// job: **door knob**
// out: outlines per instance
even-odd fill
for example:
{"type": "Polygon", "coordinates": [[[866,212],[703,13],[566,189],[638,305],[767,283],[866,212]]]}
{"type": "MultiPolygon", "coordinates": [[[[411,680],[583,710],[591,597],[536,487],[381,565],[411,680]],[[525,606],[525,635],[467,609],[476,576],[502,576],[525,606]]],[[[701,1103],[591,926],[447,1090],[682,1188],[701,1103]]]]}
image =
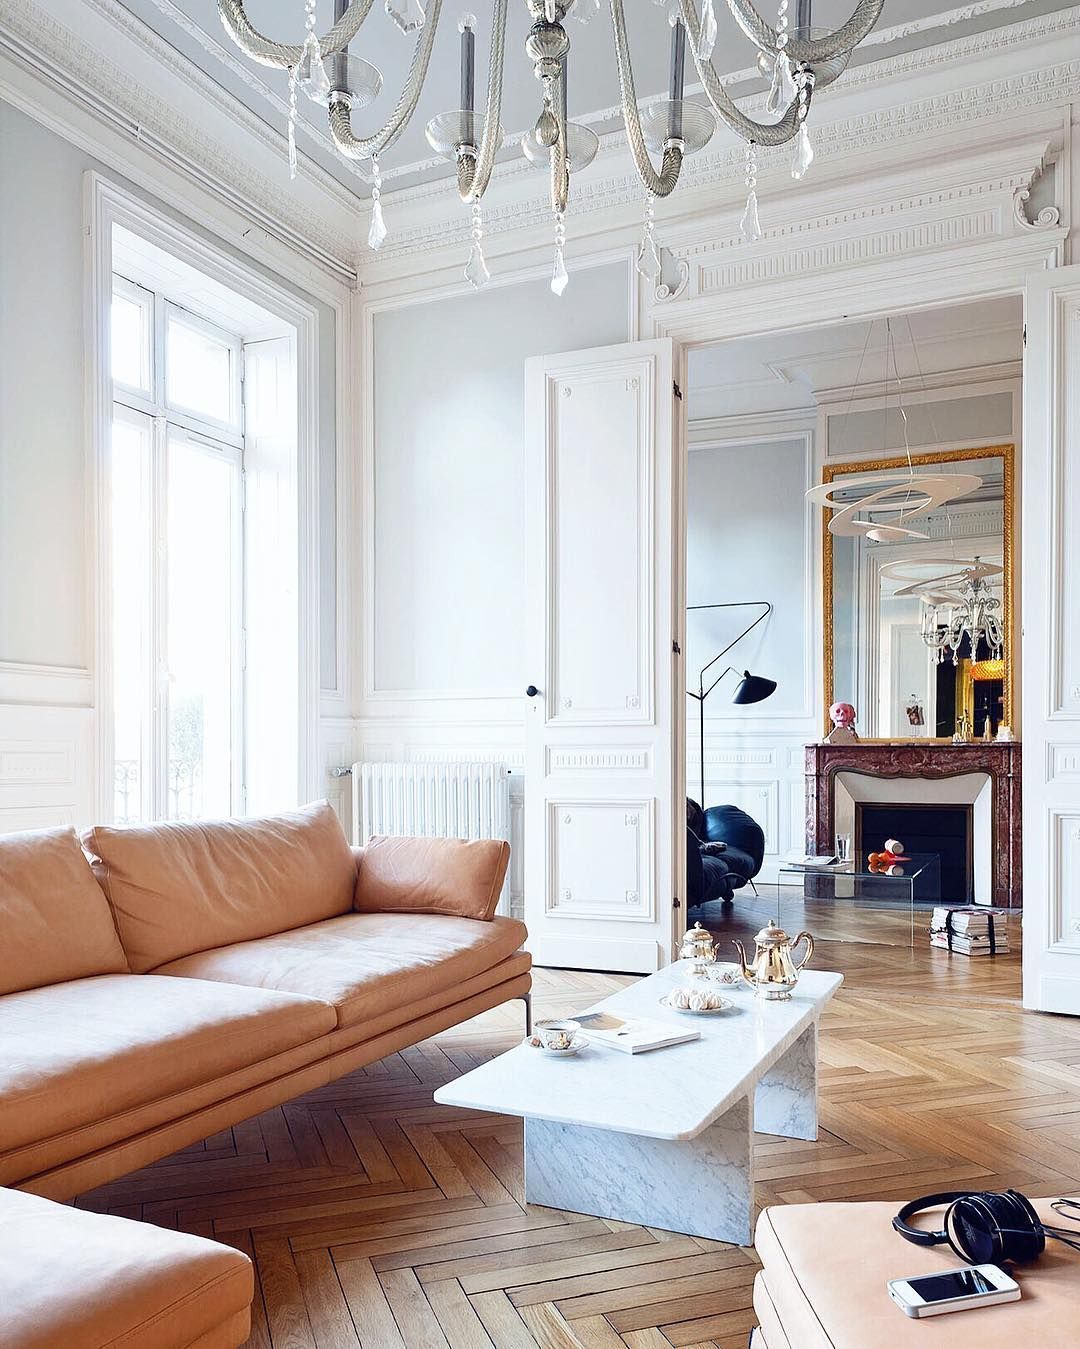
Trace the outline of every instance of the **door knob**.
{"type": "Polygon", "coordinates": [[[533,683],[527,686],[525,691],[527,696],[531,698],[537,697],[540,691],[533,683]]]}

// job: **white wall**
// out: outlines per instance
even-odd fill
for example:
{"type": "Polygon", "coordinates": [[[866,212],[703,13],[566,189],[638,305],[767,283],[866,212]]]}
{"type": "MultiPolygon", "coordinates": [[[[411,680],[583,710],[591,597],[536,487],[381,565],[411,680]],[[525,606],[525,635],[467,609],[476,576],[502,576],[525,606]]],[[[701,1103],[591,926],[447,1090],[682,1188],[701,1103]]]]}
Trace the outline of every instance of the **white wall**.
{"type": "Polygon", "coordinates": [[[627,340],[628,308],[626,267],[615,265],[576,271],[564,299],[554,297],[544,279],[377,313],[374,323],[373,585],[374,631],[372,692],[382,697],[519,698],[530,677],[524,664],[524,400],[524,363],[527,357],[627,340]]]}
{"type": "Polygon", "coordinates": [[[0,661],[87,668],[91,657],[86,595],[86,505],[84,485],[83,361],[83,253],[82,154],[6,104],[0,107],[0,661]]]}

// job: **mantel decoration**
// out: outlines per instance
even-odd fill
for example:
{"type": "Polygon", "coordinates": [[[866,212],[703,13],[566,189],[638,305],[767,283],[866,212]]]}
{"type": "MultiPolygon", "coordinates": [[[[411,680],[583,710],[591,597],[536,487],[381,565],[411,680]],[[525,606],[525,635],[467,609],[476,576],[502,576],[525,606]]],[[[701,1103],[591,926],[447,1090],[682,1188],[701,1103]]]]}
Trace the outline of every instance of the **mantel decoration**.
{"type": "MultiPolygon", "coordinates": [[[[705,147],[719,118],[746,142],[745,169],[747,200],[740,231],[749,242],[761,237],[756,190],[756,147],[796,142],[791,176],[800,180],[814,159],[806,124],[814,91],[840,76],[856,46],[869,34],[882,12],[884,0],[859,0],[849,19],[832,33],[811,25],[811,0],[796,0],[795,26],[789,26],[789,0],[779,0],[776,29],[765,22],[749,0],[726,0],[740,28],[758,49],[758,68],[772,81],[765,110],[776,118],[765,123],[746,116],[727,93],[711,58],[718,34],[713,0],[689,0],[654,0],[670,8],[671,50],[668,98],[638,109],[623,0],[609,0],[625,130],[645,197],[643,235],[636,262],[641,275],[658,281],[662,264],[654,230],[654,202],[674,192],[686,156],[705,147]],[[683,99],[687,40],[708,106],[683,99]]],[[[373,202],[368,244],[377,250],[388,234],[381,203],[380,156],[399,139],[417,109],[428,70],[443,0],[383,0],[386,13],[404,34],[417,34],[408,76],[388,120],[375,132],[359,136],[352,127],[353,114],[373,102],[382,87],[382,74],[348,52],[375,0],[335,0],[335,22],[323,37],[316,34],[316,0],[303,0],[305,33],[299,45],[273,41],[254,29],[241,0],[218,0],[221,21],[237,45],[254,61],[289,72],[289,170],[295,176],[297,103],[299,91],[328,109],[329,128],[336,147],[346,159],[369,162],[373,202]]],[[[562,22],[568,15],[586,24],[599,12],[602,0],[524,0],[533,22],[524,46],[542,90],[539,118],[520,143],[527,158],[550,172],[555,251],[550,290],[561,296],[568,282],[563,250],[571,174],[585,167],[597,153],[598,139],[589,127],[568,121],[566,91],[571,40],[562,22]]],[[[426,136],[435,152],[456,165],[459,193],[471,214],[471,248],[464,276],[477,289],[490,278],[482,248],[482,203],[504,135],[500,121],[507,0],[492,0],[487,96],[483,111],[477,111],[475,95],[475,16],[466,13],[459,21],[461,70],[460,107],[435,116],[426,126],[426,136]]]]}

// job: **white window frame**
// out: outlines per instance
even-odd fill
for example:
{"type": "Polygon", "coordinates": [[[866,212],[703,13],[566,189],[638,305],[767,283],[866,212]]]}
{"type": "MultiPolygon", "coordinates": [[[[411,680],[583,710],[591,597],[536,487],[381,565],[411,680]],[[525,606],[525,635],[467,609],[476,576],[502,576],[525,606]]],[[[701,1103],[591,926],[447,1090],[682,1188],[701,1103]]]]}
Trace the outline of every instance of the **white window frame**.
{"type": "Polygon", "coordinates": [[[147,762],[140,765],[140,820],[169,819],[168,580],[168,461],[171,440],[183,440],[231,464],[235,471],[230,589],[236,599],[231,613],[230,669],[230,812],[242,814],[246,805],[244,661],[245,644],[244,617],[245,600],[243,391],[243,346],[241,338],[171,300],[163,289],[150,290],[115,272],[112,291],[136,300],[149,311],[149,394],[114,380],[113,418],[146,422],[149,435],[149,527],[152,577],[148,622],[151,648],[147,678],[147,704],[142,711],[151,734],[147,762]],[[168,402],[167,332],[170,318],[210,335],[230,351],[230,416],[227,423],[168,402]]]}
{"type": "Polygon", "coordinates": [[[156,338],[155,319],[155,300],[154,293],[118,274],[114,274],[110,297],[120,296],[137,305],[146,315],[146,330],[150,355],[145,385],[134,386],[113,378],[114,391],[123,391],[132,398],[153,400],[155,396],[154,375],[157,364],[154,358],[156,338]]]}
{"type": "MultiPolygon", "coordinates": [[[[114,781],[112,724],[111,593],[109,445],[114,390],[110,370],[110,301],[113,278],[113,228],[120,227],[174,255],[281,319],[295,334],[297,379],[296,456],[297,540],[297,801],[327,794],[319,746],[319,553],[318,480],[320,343],[318,308],[255,266],[218,246],[93,169],[83,175],[86,212],[86,362],[87,478],[91,488],[87,539],[94,564],[87,569],[86,606],[94,643],[93,681],[97,751],[93,806],[94,818],[106,821],[112,818],[114,781]]],[[[349,303],[339,289],[312,288],[334,316],[340,355],[349,303]]],[[[338,605],[342,604],[342,575],[338,572],[338,605]]],[[[344,500],[339,481],[339,520],[344,500]]],[[[338,413],[342,405],[339,373],[338,413]]]]}
{"type": "Polygon", "coordinates": [[[161,311],[159,345],[157,349],[162,352],[160,401],[171,421],[200,428],[212,428],[221,433],[222,438],[242,445],[243,429],[243,361],[241,337],[224,330],[207,318],[182,306],[160,293],[160,303],[155,307],[161,311]],[[230,357],[230,408],[227,418],[219,419],[169,400],[167,386],[167,365],[164,354],[170,320],[193,331],[207,334],[227,349],[230,357]]]}

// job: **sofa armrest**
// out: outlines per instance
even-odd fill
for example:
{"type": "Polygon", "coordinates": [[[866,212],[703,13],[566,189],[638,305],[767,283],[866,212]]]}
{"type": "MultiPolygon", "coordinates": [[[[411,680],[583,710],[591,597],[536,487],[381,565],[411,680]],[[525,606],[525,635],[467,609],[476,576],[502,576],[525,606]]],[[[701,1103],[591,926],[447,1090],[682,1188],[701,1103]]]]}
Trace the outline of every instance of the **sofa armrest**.
{"type": "Polygon", "coordinates": [[[504,841],[408,837],[373,837],[358,853],[357,878],[353,908],[366,912],[406,912],[439,914],[490,921],[495,913],[510,857],[510,845],[504,841]]]}

